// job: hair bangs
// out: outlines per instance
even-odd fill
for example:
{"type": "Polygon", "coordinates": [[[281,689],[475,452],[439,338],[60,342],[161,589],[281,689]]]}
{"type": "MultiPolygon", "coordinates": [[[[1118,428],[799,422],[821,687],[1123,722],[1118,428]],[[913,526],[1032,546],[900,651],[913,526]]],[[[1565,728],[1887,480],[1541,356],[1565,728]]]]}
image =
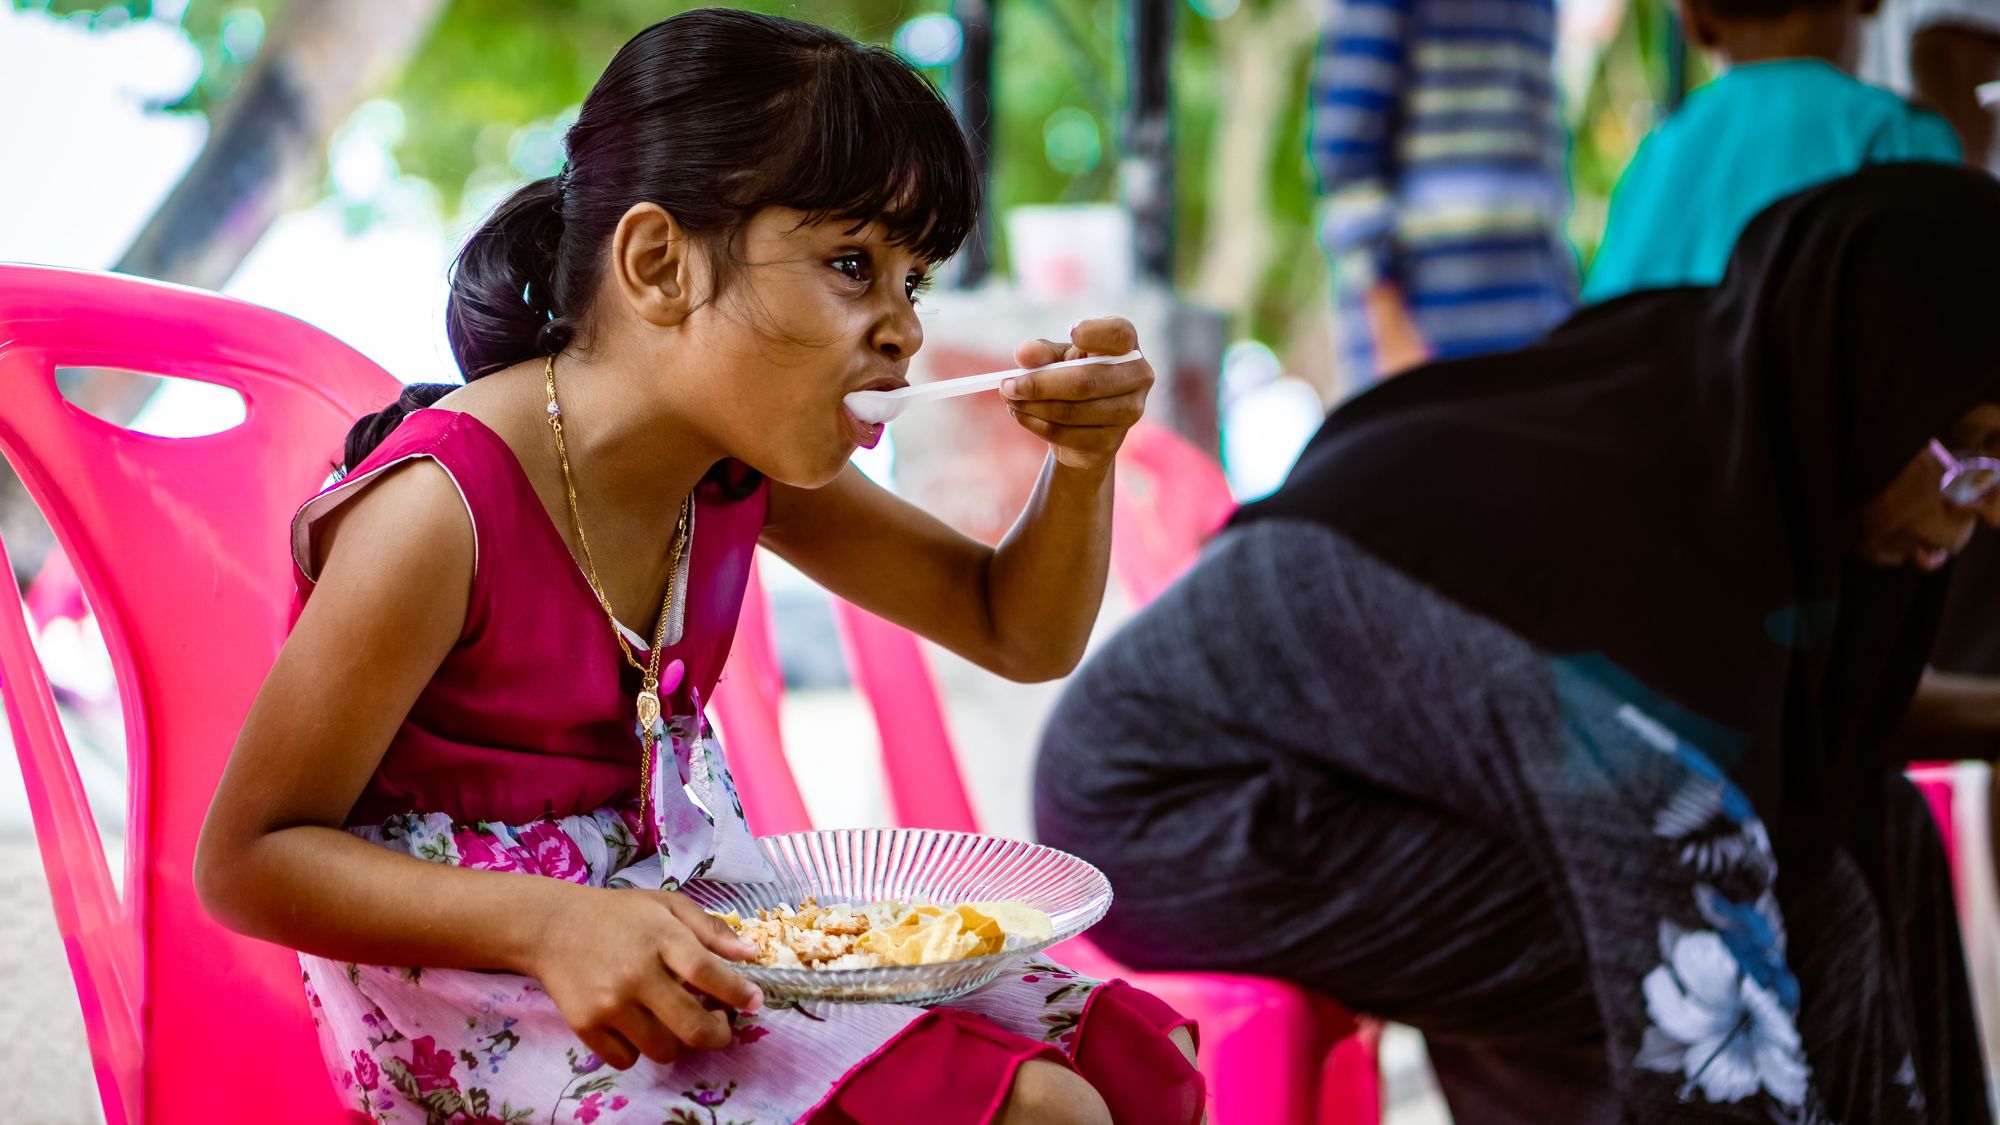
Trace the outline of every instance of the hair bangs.
{"type": "Polygon", "coordinates": [[[805,212],[808,223],[833,218],[880,224],[891,241],[936,264],[954,256],[977,222],[980,204],[979,183],[969,148],[945,101],[920,73],[885,48],[866,49],[818,56],[815,76],[792,99],[789,127],[781,130],[797,143],[773,145],[772,161],[745,203],[746,210],[779,205],[805,212]]]}

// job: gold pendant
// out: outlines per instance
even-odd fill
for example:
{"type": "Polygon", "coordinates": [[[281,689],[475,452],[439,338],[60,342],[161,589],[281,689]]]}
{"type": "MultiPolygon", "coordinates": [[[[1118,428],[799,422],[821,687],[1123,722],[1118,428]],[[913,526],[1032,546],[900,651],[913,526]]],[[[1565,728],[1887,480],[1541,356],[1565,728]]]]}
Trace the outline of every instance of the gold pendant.
{"type": "Polygon", "coordinates": [[[636,701],[638,722],[642,730],[650,733],[661,714],[660,700],[656,692],[650,688],[639,692],[636,701]]]}

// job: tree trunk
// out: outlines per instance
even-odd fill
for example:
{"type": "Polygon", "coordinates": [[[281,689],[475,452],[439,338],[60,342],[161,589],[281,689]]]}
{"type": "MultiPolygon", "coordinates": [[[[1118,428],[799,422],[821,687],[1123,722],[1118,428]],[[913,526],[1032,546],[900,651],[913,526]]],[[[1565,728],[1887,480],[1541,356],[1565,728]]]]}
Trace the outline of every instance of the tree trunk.
{"type": "MultiPolygon", "coordinates": [[[[116,271],[211,289],[222,287],[286,206],[307,197],[320,176],[323,156],[332,134],[365,98],[386,86],[406,59],[418,48],[445,6],[445,0],[299,0],[284,9],[237,91],[222,108],[198,157],[115,266],[116,271]]],[[[151,381],[99,377],[80,390],[93,414],[125,422],[135,415],[153,389],[151,381]]]]}
{"type": "Polygon", "coordinates": [[[1313,51],[1320,18],[1318,5],[1307,0],[1278,0],[1263,11],[1247,4],[1215,27],[1224,85],[1208,168],[1209,180],[1200,267],[1189,290],[1191,301],[1232,314],[1241,314],[1251,307],[1275,238],[1268,217],[1271,211],[1269,176],[1276,145],[1302,144],[1301,138],[1280,135],[1288,108],[1299,93],[1291,85],[1302,59],[1313,51]]]}
{"type": "Polygon", "coordinates": [[[233,97],[222,107],[203,151],[117,264],[115,270],[207,288],[221,288],[286,205],[305,197],[318,179],[325,149],[334,131],[366,97],[387,86],[442,12],[446,0],[341,0],[337,4],[301,0],[286,7],[233,97]]]}

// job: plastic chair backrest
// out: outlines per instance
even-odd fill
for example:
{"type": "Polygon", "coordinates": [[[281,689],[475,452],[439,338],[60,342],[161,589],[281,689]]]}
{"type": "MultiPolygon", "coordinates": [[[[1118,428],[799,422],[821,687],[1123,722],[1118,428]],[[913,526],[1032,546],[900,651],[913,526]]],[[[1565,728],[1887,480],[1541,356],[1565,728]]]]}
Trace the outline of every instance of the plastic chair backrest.
{"type": "MultiPolygon", "coordinates": [[[[240,724],[283,639],[292,580],[286,526],[292,511],[325,479],[349,423],[399,394],[401,384],[360,354],[295,318],[209,293],[103,274],[0,264],[0,447],[53,527],[99,620],[121,692],[130,774],[123,897],[118,894],[17,595],[0,613],[0,683],[66,951],[76,980],[107,1119],[115,1124],[184,1120],[213,1099],[214,1039],[199,1029],[234,1028],[255,1036],[257,1063],[232,1072],[228,1105],[279,1107],[288,1121],[344,1121],[317,1049],[294,952],[226,931],[203,913],[192,885],[192,862],[198,831],[240,724]],[[57,367],[100,367],[191,379],[231,388],[245,399],[246,421],[234,429],[188,440],[148,436],[98,420],[62,398],[57,367]]],[[[0,549],[0,573],[13,574],[0,549]]]]}
{"type": "Polygon", "coordinates": [[[1114,505],[1112,564],[1121,585],[1135,604],[1146,605],[1159,595],[1193,563],[1208,540],[1227,522],[1237,506],[1221,466],[1187,439],[1164,427],[1141,423],[1130,432],[1120,454],[1114,505]]]}
{"type": "MultiPolygon", "coordinates": [[[[878,729],[891,812],[898,825],[978,832],[977,819],[953,754],[949,728],[919,642],[908,632],[836,597],[833,611],[851,675],[870,707],[878,729]]],[[[1236,508],[1221,467],[1185,439],[1167,429],[1143,423],[1132,430],[1121,452],[1114,499],[1112,565],[1115,577],[1135,604],[1148,603],[1184,571],[1236,508]]],[[[811,824],[786,760],[778,719],[782,687],[764,598],[754,570],[726,673],[711,706],[727,735],[730,759],[740,781],[746,816],[759,834],[806,830],[811,824]]]]}
{"type": "Polygon", "coordinates": [[[746,821],[757,835],[771,835],[810,830],[812,825],[784,752],[780,722],[783,683],[758,566],[753,559],[731,652],[724,672],[709,702],[709,710],[722,727],[728,758],[737,781],[746,821]]]}
{"type": "MultiPolygon", "coordinates": [[[[1212,1081],[1209,1119],[1220,1125],[1318,1121],[1322,1125],[1357,1125],[1381,1120],[1380,1090],[1373,1041],[1354,1038],[1355,1019],[1332,1002],[1277,981],[1229,975],[1134,973],[1107,958],[1083,937],[1057,947],[1050,955],[1087,974],[1125,977],[1154,992],[1203,1024],[1204,1069],[1212,1081]]],[[[894,822],[903,826],[978,831],[933,677],[915,635],[836,598],[835,617],[853,678],[875,715],[894,822]]],[[[1163,429],[1143,426],[1134,429],[1122,451],[1114,501],[1112,571],[1134,604],[1146,604],[1180,576],[1236,508],[1220,466],[1183,439],[1163,429]]]]}
{"type": "Polygon", "coordinates": [[[898,826],[978,833],[979,826],[963,782],[937,688],[916,636],[901,628],[836,597],[833,612],[850,673],[873,714],[878,733],[891,813],[898,826]]]}

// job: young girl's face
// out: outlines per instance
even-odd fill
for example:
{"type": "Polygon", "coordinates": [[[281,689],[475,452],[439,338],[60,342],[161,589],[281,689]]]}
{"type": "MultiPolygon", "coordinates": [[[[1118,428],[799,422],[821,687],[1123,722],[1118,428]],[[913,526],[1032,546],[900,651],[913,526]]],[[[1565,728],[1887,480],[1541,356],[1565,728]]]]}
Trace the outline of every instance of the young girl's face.
{"type": "Polygon", "coordinates": [[[846,409],[842,398],[853,391],[905,386],[908,363],[924,340],[914,307],[931,265],[891,242],[879,226],[835,218],[807,225],[801,212],[771,207],[749,221],[736,248],[737,268],[719,297],[691,315],[688,326],[705,355],[716,358],[715,370],[703,379],[704,426],[727,453],[780,482],[809,488],[831,482],[858,446],[873,446],[881,437],[881,426],[864,426],[846,409]]]}

